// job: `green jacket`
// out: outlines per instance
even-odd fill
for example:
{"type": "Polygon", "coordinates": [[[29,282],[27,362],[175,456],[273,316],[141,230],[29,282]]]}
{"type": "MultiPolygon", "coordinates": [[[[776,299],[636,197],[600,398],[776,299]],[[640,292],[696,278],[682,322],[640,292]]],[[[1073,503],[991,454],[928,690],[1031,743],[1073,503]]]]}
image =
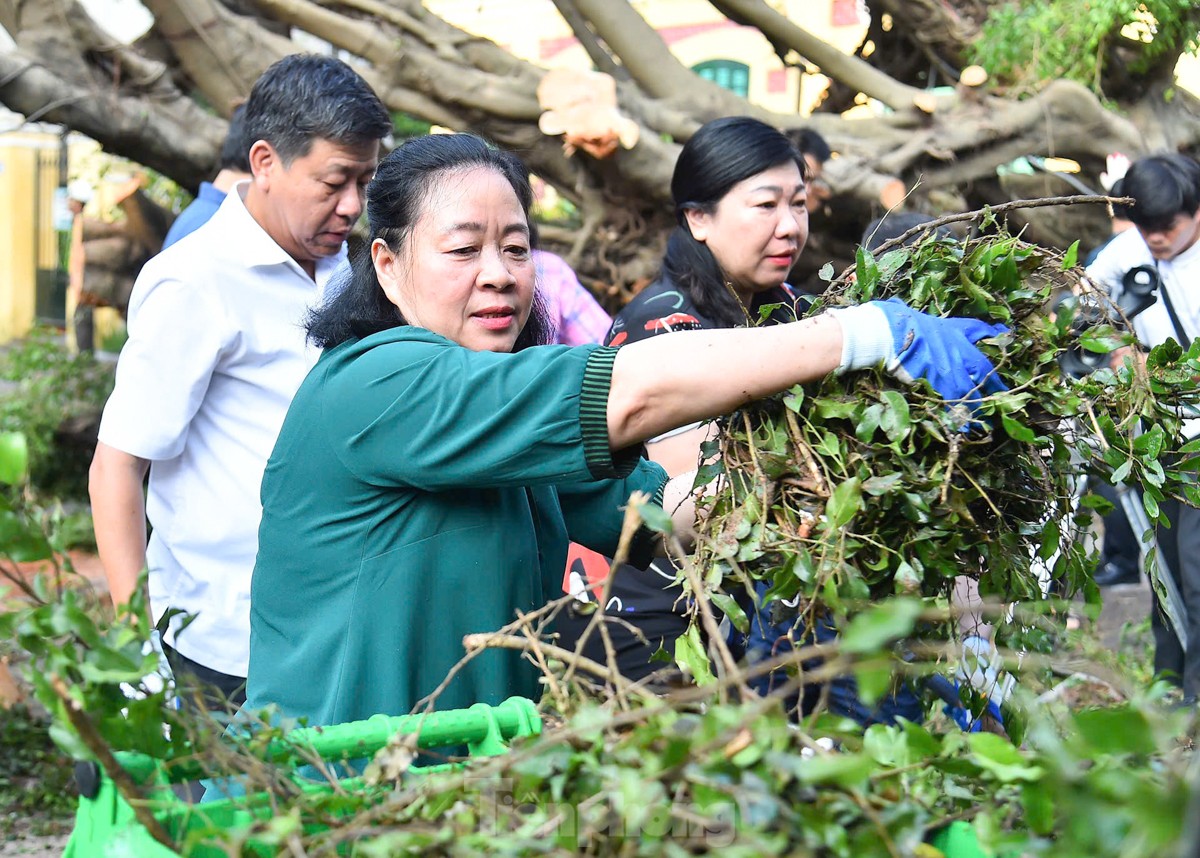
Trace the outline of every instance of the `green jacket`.
{"type": "MultiPolygon", "coordinates": [[[[253,577],[248,706],[278,705],[286,716],[306,716],[311,724],[333,724],[381,713],[405,714],[439,685],[463,655],[463,635],[497,630],[516,616],[561,595],[568,538],[611,556],[616,545],[630,492],[643,489],[660,501],[666,473],[633,450],[609,452],[605,412],[615,348],[542,346],[510,355],[471,351],[421,328],[400,327],[331,349],[324,354],[295,396],[264,474],[259,551],[253,577]]],[[[438,710],[499,702],[512,694],[539,697],[536,671],[517,652],[492,650],[474,659],[438,698],[438,710]]],[[[634,548],[643,567],[650,560],[650,535],[642,532],[634,548]]]]}

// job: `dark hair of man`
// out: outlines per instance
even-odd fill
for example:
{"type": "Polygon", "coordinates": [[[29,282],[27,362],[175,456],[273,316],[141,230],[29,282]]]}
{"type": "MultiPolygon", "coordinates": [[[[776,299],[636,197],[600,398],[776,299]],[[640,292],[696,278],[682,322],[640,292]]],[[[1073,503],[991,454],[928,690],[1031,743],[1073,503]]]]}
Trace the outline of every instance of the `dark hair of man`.
{"type": "MultiPolygon", "coordinates": [[[[394,150],[381,161],[367,189],[366,207],[370,237],[353,257],[347,281],[328,303],[311,314],[307,326],[309,338],[320,348],[330,349],[344,342],[408,324],[380,286],[369,249],[376,239],[383,239],[392,251],[401,255],[428,203],[438,194],[442,182],[454,174],[475,168],[492,169],[510,183],[530,226],[531,247],[537,236],[530,214],[533,198],[527,170],[521,161],[508,152],[490,147],[483,139],[469,134],[447,134],[413,138],[394,150]]],[[[540,297],[536,294],[531,314],[513,349],[552,342],[550,323],[540,297]]],[[[429,288],[437,288],[438,284],[424,284],[429,288]]]]}
{"type": "Polygon", "coordinates": [[[675,166],[671,187],[678,225],[669,236],[662,267],[663,273],[692,300],[698,310],[720,327],[742,326],[750,321],[746,313],[754,308],[743,308],[727,278],[707,245],[692,236],[685,212],[692,210],[711,214],[724,196],[739,182],[783,164],[796,163],[802,177],[807,177],[803,158],[782,133],[761,121],[747,117],[727,117],[704,124],[685,144],[675,166]]]}
{"type": "Polygon", "coordinates": [[[245,107],[246,133],[251,145],[259,140],[268,142],[287,166],[296,158],[307,155],[314,141],[323,140],[343,146],[358,146],[381,140],[393,131],[390,115],[368,84],[346,63],[333,57],[310,54],[296,54],[285,57],[271,65],[255,83],[245,107]]]}
{"type": "Polygon", "coordinates": [[[245,118],[245,104],[237,106],[232,114],[226,136],[220,152],[219,170],[231,170],[249,174],[251,170],[249,162],[249,149],[255,141],[247,136],[247,124],[245,118]]]}
{"type": "Polygon", "coordinates": [[[1194,215],[1200,207],[1200,163],[1185,155],[1172,153],[1141,158],[1131,165],[1122,180],[1122,194],[1136,200],[1128,211],[1128,218],[1139,228],[1150,231],[1170,228],[1178,214],[1194,215]]]}
{"type": "Polygon", "coordinates": [[[832,157],[832,149],[824,137],[814,129],[808,128],[788,129],[785,134],[800,153],[810,155],[821,165],[832,157]]]}

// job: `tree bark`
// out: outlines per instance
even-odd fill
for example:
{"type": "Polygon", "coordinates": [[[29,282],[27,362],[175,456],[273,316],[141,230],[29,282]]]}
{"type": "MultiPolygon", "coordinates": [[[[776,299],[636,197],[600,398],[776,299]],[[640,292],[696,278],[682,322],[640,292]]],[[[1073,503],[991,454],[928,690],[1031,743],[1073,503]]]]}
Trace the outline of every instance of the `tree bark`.
{"type": "Polygon", "coordinates": [[[842,53],[795,24],[760,0],[710,0],[713,6],[729,17],[746,22],[759,29],[774,44],[788,46],[819,67],[824,74],[840,80],[897,111],[912,110],[914,97],[921,91],[898,82],[859,59],[842,53]]]}
{"type": "Polygon", "coordinates": [[[844,231],[831,246],[855,239],[857,220],[879,212],[878,191],[901,178],[910,191],[906,206],[936,211],[950,202],[993,203],[1003,194],[995,168],[1022,155],[1053,155],[1077,159],[1091,184],[1111,150],[1135,156],[1153,150],[1195,147],[1200,141],[1200,100],[1169,88],[1169,79],[1120,71],[1143,88],[1112,111],[1084,87],[1056,81],[1022,102],[986,91],[946,96],[919,109],[932,74],[944,82],[957,73],[988,9],[1002,0],[872,0],[872,12],[891,15],[890,32],[873,22],[876,51],[868,58],[842,55],[759,0],[709,0],[731,20],[760,29],[782,57],[799,54],[842,83],[847,93],[866,92],[893,112],[857,120],[826,112],[804,118],[757,108],[689,71],[626,0],[557,0],[594,62],[625,78],[617,83],[619,109],[641,126],[638,145],[599,161],[582,152],[566,157],[560,140],[539,132],[536,89],[546,71],[487,39],[457,29],[414,0],[143,0],[155,17],[154,29],[134,46],[114,44],[73,0],[0,0],[0,20],[13,34],[18,48],[0,54],[0,102],[29,116],[66,125],[97,139],[107,150],[134,159],[192,188],[211,175],[226,126],[220,116],[248,94],[252,82],[271,61],[301,48],[282,34],[302,29],[363,60],[355,64],[390,109],[457,130],[471,130],[517,152],[532,170],[578,207],[578,226],[545,230],[606,296],[618,298],[654,271],[662,235],[672,223],[669,181],[679,148],[704,121],[720,115],[749,114],[780,127],[810,126],[824,134],[840,157],[827,172],[841,217],[814,219],[814,228],[844,231]]]}

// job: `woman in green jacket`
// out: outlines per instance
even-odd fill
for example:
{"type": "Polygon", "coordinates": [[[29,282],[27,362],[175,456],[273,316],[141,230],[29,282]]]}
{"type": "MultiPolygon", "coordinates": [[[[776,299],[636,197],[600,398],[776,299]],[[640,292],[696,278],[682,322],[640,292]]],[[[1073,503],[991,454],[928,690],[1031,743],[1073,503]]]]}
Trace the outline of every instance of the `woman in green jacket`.
{"type": "MultiPolygon", "coordinates": [[[[411,140],[384,159],[368,189],[369,245],[355,258],[349,283],[310,320],[309,335],[325,352],[293,400],[263,478],[260,547],[253,578],[248,706],[278,705],[283,713],[320,725],[408,711],[438,686],[461,656],[464,634],[492,631],[558,594],[569,538],[609,555],[615,548],[625,503],[634,489],[662,497],[666,474],[639,455],[641,441],[827,374],[883,364],[901,377],[925,376],[947,400],[969,398],[997,384],[993,368],[973,343],[1003,330],[972,319],[934,319],[896,302],[876,302],[770,328],[682,332],[620,348],[542,346],[545,328],[536,308],[528,174],[516,158],[469,134],[411,140]]],[[[438,709],[497,702],[513,694],[537,696],[536,671],[513,652],[491,651],[471,661],[438,696],[438,709]]],[[[639,535],[633,559],[645,565],[655,547],[648,533],[639,535]]],[[[799,214],[780,206],[780,230],[799,214]]]]}

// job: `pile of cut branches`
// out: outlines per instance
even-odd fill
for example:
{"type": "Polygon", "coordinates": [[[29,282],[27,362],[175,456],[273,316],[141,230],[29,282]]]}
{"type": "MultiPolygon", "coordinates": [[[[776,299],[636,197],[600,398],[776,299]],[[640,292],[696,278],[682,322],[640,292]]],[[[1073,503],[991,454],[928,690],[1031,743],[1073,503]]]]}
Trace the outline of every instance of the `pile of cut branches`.
{"type": "Polygon", "coordinates": [[[1024,242],[991,220],[985,235],[963,242],[927,233],[919,242],[874,257],[860,250],[854,271],[833,282],[813,309],[895,297],[932,315],[973,317],[1007,325],[1009,332],[980,342],[1008,388],[972,405],[945,404],[924,381],[907,387],[880,371],[850,373],[803,386],[731,417],[698,482],[722,476],[724,487],[711,501],[696,562],[710,584],[721,582],[730,593],[759,581],[770,582],[767,601],[844,615],[857,606],[894,595],[944,597],[957,576],[975,578],[982,595],[1004,602],[1039,600],[1049,591],[1068,597],[1082,589],[1094,600],[1088,553],[1072,520],[1091,512],[1078,504],[1078,478],[1084,473],[1140,485],[1148,518],[1155,522],[1167,494],[1197,496],[1188,474],[1191,445],[1179,445],[1180,407],[1196,404],[1200,351],[1169,343],[1150,352],[1144,369],[1135,362],[1074,378],[1060,368],[1059,357],[1072,349],[1104,354],[1131,342],[1114,307],[1082,278],[1073,247],[1066,255],[1024,242]],[[1089,321],[1067,307],[1054,314],[1050,305],[1057,296],[1074,294],[1094,310],[1089,321]]]}

